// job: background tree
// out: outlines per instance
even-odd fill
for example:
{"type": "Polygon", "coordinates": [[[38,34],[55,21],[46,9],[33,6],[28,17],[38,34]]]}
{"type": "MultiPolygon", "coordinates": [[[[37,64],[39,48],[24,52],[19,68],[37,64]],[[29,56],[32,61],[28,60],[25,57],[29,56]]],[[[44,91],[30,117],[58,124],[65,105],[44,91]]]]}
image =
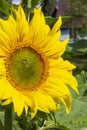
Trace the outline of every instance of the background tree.
{"type": "Polygon", "coordinates": [[[81,37],[84,33],[85,36],[87,33],[87,21],[86,23],[87,19],[87,1],[85,0],[66,0],[68,1],[64,0],[60,0],[59,3],[59,10],[62,6],[62,8],[64,7],[64,10],[63,8],[62,10],[62,14],[60,15],[71,16],[72,16],[71,19],[65,20],[66,21],[65,24],[72,29],[73,29],[74,35],[74,39],[76,40],[78,33],[81,37]]]}

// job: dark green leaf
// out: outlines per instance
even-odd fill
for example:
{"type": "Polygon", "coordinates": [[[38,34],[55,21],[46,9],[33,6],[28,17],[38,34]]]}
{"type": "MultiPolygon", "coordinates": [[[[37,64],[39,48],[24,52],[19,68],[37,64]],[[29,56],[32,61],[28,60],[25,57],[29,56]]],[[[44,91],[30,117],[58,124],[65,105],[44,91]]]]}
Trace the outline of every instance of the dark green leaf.
{"type": "Polygon", "coordinates": [[[73,102],[72,108],[69,114],[66,114],[66,113],[63,107],[59,112],[56,112],[56,117],[57,123],[58,121],[60,125],[63,125],[67,127],[71,130],[82,130],[82,128],[87,127],[87,108],[86,110],[87,106],[87,102],[86,104],[87,100],[87,96],[85,99],[85,100],[84,102],[84,98],[80,97],[76,99],[74,97],[73,102]]]}
{"type": "Polygon", "coordinates": [[[0,130],[4,130],[4,112],[1,111],[0,114],[0,130]]]}
{"type": "Polygon", "coordinates": [[[4,130],[4,128],[0,120],[0,130],[4,130]]]}
{"type": "Polygon", "coordinates": [[[0,0],[0,11],[5,14],[8,15],[9,15],[9,8],[12,6],[5,0],[0,0]]]}
{"type": "MultiPolygon", "coordinates": [[[[47,24],[51,27],[55,24],[58,19],[59,18],[55,18],[50,16],[47,16],[45,17],[46,23],[47,24]]],[[[63,22],[65,22],[72,18],[72,16],[63,16],[62,19],[63,22]]]]}
{"type": "Polygon", "coordinates": [[[81,40],[77,41],[75,43],[71,44],[70,43],[70,47],[73,47],[72,52],[74,53],[78,53],[78,52],[86,54],[85,53],[87,54],[87,40],[81,40]]]}
{"type": "MultiPolygon", "coordinates": [[[[79,88],[78,86],[79,91],[79,95],[81,96],[84,96],[84,94],[87,89],[87,73],[84,71],[81,72],[81,73],[76,76],[78,83],[79,88]]],[[[86,94],[86,96],[87,96],[87,95],[86,94]]]]}
{"type": "Polygon", "coordinates": [[[31,0],[31,4],[33,8],[34,7],[42,2],[42,0],[31,0]]]}
{"type": "Polygon", "coordinates": [[[58,19],[59,18],[54,18],[50,16],[47,16],[45,17],[46,23],[47,24],[51,27],[53,26],[58,19]]]}
{"type": "Polygon", "coordinates": [[[23,130],[22,127],[21,129],[17,121],[15,119],[13,122],[13,130],[23,130]]]}

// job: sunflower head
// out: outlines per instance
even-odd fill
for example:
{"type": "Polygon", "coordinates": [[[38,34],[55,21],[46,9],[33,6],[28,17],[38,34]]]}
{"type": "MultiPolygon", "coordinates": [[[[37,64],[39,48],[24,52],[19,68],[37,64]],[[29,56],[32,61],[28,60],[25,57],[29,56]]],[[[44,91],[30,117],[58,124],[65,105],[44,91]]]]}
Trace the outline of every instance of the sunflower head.
{"type": "Polygon", "coordinates": [[[34,47],[34,49],[29,46],[28,47],[24,46],[25,47],[19,47],[15,48],[13,52],[11,52],[9,56],[5,61],[6,72],[6,76],[8,79],[8,80],[15,88],[20,90],[20,89],[24,90],[22,89],[33,89],[33,87],[35,88],[39,85],[46,79],[48,64],[42,55],[38,52],[37,51],[34,47]]]}
{"type": "Polygon", "coordinates": [[[60,103],[61,102],[65,105],[66,111],[69,112],[71,107],[72,97],[67,85],[71,87],[78,93],[77,84],[77,82],[75,78],[71,73],[75,66],[68,61],[64,61],[61,57],[65,50],[68,42],[69,38],[65,39],[64,41],[60,41],[61,31],[60,32],[60,28],[62,21],[60,16],[58,20],[50,30],[50,28],[45,22],[45,18],[41,10],[41,7],[37,9],[34,9],[34,14],[30,22],[27,21],[25,14],[21,6],[20,7],[19,5],[18,10],[13,9],[13,11],[16,15],[16,20],[11,14],[7,20],[4,20],[0,19],[0,76],[1,74],[0,83],[0,100],[4,100],[3,105],[6,105],[12,102],[13,102],[14,110],[20,116],[23,111],[24,108],[26,112],[27,115],[28,107],[30,107],[32,117],[34,117],[36,114],[38,110],[48,113],[55,110],[59,109],[60,103]]]}

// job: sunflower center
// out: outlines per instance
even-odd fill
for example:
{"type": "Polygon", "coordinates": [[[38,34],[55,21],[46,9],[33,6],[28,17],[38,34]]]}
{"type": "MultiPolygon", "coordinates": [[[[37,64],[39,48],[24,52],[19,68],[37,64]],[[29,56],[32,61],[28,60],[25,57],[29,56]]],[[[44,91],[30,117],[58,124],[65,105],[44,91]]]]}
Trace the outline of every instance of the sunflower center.
{"type": "Polygon", "coordinates": [[[42,57],[38,52],[33,49],[29,47],[24,47],[22,48],[16,49],[11,55],[9,59],[8,71],[9,73],[10,74],[7,74],[7,78],[8,76],[9,75],[10,75],[10,78],[7,79],[10,79],[11,81],[11,82],[15,83],[15,86],[22,86],[20,87],[27,89],[25,88],[30,88],[37,85],[41,82],[42,79],[43,81],[44,75],[45,63],[43,58],[42,57]]]}

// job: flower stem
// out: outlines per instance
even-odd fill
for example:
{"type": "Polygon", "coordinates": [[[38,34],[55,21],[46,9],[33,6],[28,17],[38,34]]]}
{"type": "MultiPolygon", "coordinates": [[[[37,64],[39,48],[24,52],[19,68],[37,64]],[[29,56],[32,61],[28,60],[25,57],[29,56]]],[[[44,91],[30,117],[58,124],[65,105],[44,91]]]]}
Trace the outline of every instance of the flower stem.
{"type": "Polygon", "coordinates": [[[25,130],[29,129],[27,127],[27,116],[26,118],[25,113],[24,111],[22,116],[23,118],[23,124],[24,130],[25,130]]]}
{"type": "Polygon", "coordinates": [[[5,129],[3,130],[12,130],[12,109],[10,105],[9,105],[5,107],[5,129]]]}

